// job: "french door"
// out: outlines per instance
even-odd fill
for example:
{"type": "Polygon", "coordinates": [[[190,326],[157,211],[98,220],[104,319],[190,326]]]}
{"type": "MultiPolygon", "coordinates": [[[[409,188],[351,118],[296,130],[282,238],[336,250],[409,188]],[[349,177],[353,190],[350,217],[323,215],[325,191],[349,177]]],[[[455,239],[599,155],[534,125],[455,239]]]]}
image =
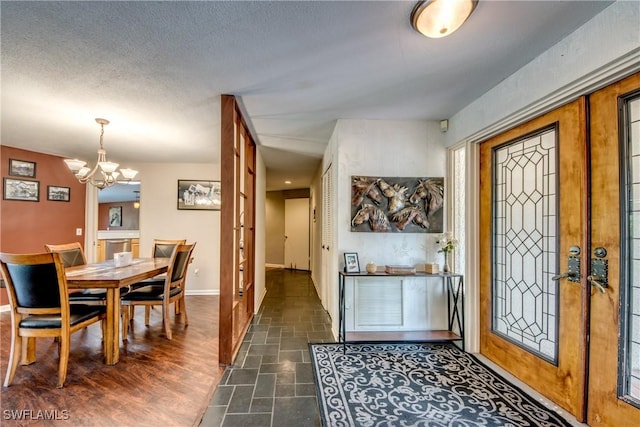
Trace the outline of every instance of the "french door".
{"type": "Polygon", "coordinates": [[[640,426],[640,247],[640,73],[626,79],[555,110],[481,144],[481,214],[481,353],[583,421],[595,426],[640,426]]]}
{"type": "Polygon", "coordinates": [[[602,292],[593,290],[590,302],[590,336],[588,406],[587,423],[592,426],[640,426],[640,178],[640,73],[600,90],[590,96],[591,176],[591,237],[592,279],[606,286],[602,292]]]}
{"type": "Polygon", "coordinates": [[[586,287],[575,279],[585,273],[586,256],[584,249],[573,255],[580,266],[577,276],[556,280],[561,270],[565,273],[568,253],[585,246],[586,218],[586,125],[586,98],[582,98],[481,144],[480,237],[481,353],[576,416],[583,412],[586,362],[586,324],[583,318],[586,287]]]}

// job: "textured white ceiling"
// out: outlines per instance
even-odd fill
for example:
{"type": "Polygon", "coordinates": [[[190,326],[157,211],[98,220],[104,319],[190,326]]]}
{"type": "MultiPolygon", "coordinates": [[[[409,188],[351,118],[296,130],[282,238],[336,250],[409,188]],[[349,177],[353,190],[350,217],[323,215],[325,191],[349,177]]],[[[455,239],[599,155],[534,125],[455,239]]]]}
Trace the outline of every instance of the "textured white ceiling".
{"type": "Polygon", "coordinates": [[[280,189],[285,178],[294,180],[293,188],[308,186],[338,118],[439,120],[451,116],[605,8],[610,2],[586,1],[503,1],[481,0],[474,13],[459,31],[444,39],[427,39],[411,29],[409,17],[415,1],[298,1],[34,2],[1,2],[1,135],[3,144],[65,156],[81,157],[94,162],[99,130],[93,118],[104,117],[112,121],[105,131],[105,145],[109,158],[126,166],[127,161],[180,162],[210,162],[219,159],[219,94],[233,94],[239,97],[267,165],[267,189],[280,189]]]}

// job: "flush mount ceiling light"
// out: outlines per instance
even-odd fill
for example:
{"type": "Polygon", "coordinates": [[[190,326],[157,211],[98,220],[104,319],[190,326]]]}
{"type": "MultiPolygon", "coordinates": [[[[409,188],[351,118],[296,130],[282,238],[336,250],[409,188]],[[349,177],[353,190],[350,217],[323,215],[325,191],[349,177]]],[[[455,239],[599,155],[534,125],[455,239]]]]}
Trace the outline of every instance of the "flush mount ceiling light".
{"type": "Polygon", "coordinates": [[[106,152],[103,147],[104,126],[110,123],[108,120],[101,118],[94,119],[101,127],[100,139],[99,140],[100,148],[98,151],[97,163],[93,169],[85,166],[87,162],[76,159],[64,159],[67,166],[81,183],[88,183],[100,189],[111,186],[117,182],[120,174],[125,181],[129,181],[134,178],[138,171],[128,168],[117,170],[119,164],[107,161],[106,156],[106,152]],[[101,171],[97,179],[95,175],[98,171],[101,171]]]}
{"type": "Polygon", "coordinates": [[[425,0],[419,2],[414,8],[411,14],[411,22],[414,29],[424,35],[431,38],[441,38],[449,35],[458,29],[468,18],[474,10],[477,4],[478,0],[425,0]]]}

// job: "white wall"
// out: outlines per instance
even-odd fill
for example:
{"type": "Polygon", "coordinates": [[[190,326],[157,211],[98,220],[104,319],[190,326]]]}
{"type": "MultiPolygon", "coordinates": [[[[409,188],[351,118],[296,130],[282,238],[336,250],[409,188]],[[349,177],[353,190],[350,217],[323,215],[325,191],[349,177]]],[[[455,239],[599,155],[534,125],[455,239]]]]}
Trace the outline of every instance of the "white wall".
{"type": "Polygon", "coordinates": [[[187,239],[188,243],[197,242],[194,254],[194,260],[188,269],[187,294],[219,294],[220,230],[220,211],[177,210],[177,179],[204,180],[220,180],[220,166],[216,164],[192,164],[142,163],[131,166],[139,171],[140,187],[140,256],[151,256],[153,239],[187,239]],[[194,273],[198,270],[199,274],[194,273]]]}
{"type": "MultiPolygon", "coordinates": [[[[335,203],[335,224],[337,235],[337,251],[334,256],[338,256],[339,268],[343,268],[343,252],[358,252],[361,270],[371,260],[378,265],[393,264],[421,265],[427,262],[442,262],[442,256],[437,254],[436,241],[438,234],[422,233],[372,233],[350,231],[351,209],[351,175],[407,177],[445,176],[446,154],[443,135],[437,122],[414,121],[339,120],[334,131],[337,155],[338,175],[334,184],[337,192],[335,203]]],[[[414,278],[405,280],[404,296],[405,306],[404,325],[396,330],[431,329],[446,329],[446,307],[443,290],[440,281],[414,278]]],[[[352,296],[353,283],[347,283],[346,304],[349,308],[346,314],[348,331],[353,323],[352,296]]],[[[333,301],[337,301],[337,284],[331,287],[335,293],[333,301]]],[[[335,315],[334,323],[338,322],[335,315]]]]}
{"type": "Polygon", "coordinates": [[[586,94],[640,68],[640,1],[617,1],[564,39],[457,113],[450,120],[446,140],[447,145],[452,145],[470,137],[475,141],[498,132],[553,108],[567,103],[580,95],[586,94]]]}
{"type": "Polygon", "coordinates": [[[338,248],[341,252],[348,251],[358,252],[362,270],[368,261],[374,261],[377,265],[394,264],[423,264],[428,261],[441,261],[436,252],[435,240],[437,235],[429,233],[371,233],[350,231],[351,209],[351,175],[390,177],[444,177],[446,168],[446,150],[444,146],[444,137],[437,122],[411,121],[340,120],[335,128],[338,139],[338,181],[334,184],[338,191],[335,220],[338,234],[338,248]]]}

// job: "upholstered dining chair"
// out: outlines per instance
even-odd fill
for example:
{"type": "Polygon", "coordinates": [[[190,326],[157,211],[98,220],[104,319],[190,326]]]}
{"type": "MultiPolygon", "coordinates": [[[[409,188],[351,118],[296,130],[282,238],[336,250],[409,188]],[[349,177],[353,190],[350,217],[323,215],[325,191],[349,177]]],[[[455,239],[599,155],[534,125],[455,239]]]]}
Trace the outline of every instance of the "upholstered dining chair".
{"type": "MultiPolygon", "coordinates": [[[[71,334],[92,324],[105,319],[105,307],[76,304],[69,304],[68,291],[62,256],[57,253],[25,254],[14,254],[0,253],[0,266],[8,292],[11,311],[12,337],[10,355],[4,384],[5,388],[12,383],[22,351],[23,338],[32,339],[43,337],[53,337],[58,339],[59,362],[57,387],[62,388],[66,379],[70,348],[71,334]]],[[[106,325],[102,322],[103,332],[106,325]]]]}
{"type": "MultiPolygon", "coordinates": [[[[63,262],[65,268],[74,266],[83,265],[87,263],[83,248],[79,242],[64,244],[45,244],[45,248],[49,252],[59,253],[61,255],[63,262]]],[[[78,292],[73,292],[69,294],[69,300],[71,304],[106,305],[106,289],[84,289],[78,292]]]]}
{"type": "MultiPolygon", "coordinates": [[[[175,247],[186,243],[186,239],[154,239],[152,250],[152,258],[170,258],[175,247]]],[[[131,285],[130,289],[135,289],[150,285],[163,287],[166,278],[166,274],[162,274],[131,285]]],[[[148,324],[151,306],[145,306],[145,322],[148,324]]],[[[131,306],[130,316],[132,320],[135,314],[134,311],[134,306],[131,306]]],[[[179,314],[180,307],[175,305],[176,314],[179,314]]]]}
{"type": "MultiPolygon", "coordinates": [[[[169,265],[163,286],[149,285],[132,290],[121,298],[121,302],[123,307],[123,327],[122,334],[123,340],[127,339],[129,324],[128,318],[130,311],[126,309],[127,305],[131,307],[139,305],[143,305],[147,307],[156,306],[162,306],[163,323],[167,339],[172,340],[172,332],[170,322],[170,304],[173,303],[180,306],[180,313],[183,317],[185,327],[189,323],[184,300],[187,272],[193,251],[197,243],[189,245],[180,244],[176,246],[172,252],[169,265]]],[[[145,315],[145,325],[149,326],[149,317],[145,315]]]]}

